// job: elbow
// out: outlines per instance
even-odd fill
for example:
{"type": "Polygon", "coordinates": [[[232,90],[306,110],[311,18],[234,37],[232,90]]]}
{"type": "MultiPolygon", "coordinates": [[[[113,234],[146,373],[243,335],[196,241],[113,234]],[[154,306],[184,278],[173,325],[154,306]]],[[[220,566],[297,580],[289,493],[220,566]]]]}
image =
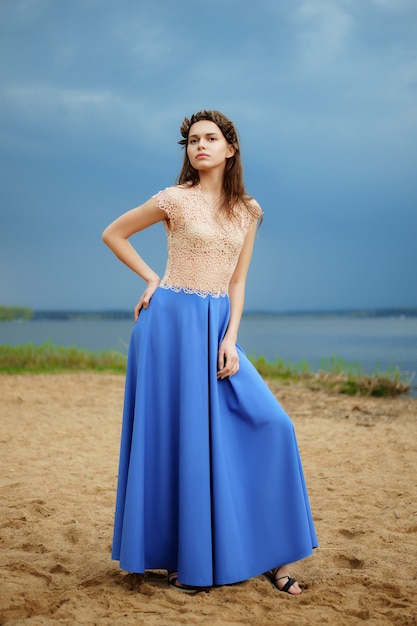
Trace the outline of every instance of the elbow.
{"type": "Polygon", "coordinates": [[[231,281],[230,279],[229,287],[232,287],[236,289],[245,290],[246,281],[246,277],[236,276],[232,276],[231,281]]]}
{"type": "Polygon", "coordinates": [[[109,246],[110,238],[109,233],[109,229],[108,227],[103,231],[102,236],[102,241],[108,246],[109,246]]]}

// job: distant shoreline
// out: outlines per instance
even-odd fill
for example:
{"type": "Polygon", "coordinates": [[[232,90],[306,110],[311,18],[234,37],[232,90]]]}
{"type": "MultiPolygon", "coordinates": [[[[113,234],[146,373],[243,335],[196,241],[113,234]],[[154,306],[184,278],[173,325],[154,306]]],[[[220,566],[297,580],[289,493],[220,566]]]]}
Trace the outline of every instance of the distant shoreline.
{"type": "MultiPolygon", "coordinates": [[[[290,316],[305,317],[344,317],[367,318],[398,317],[417,317],[417,308],[401,307],[397,308],[363,309],[329,310],[291,311],[262,311],[246,310],[243,314],[243,318],[256,317],[290,316]]],[[[82,310],[33,310],[32,315],[30,319],[23,319],[16,316],[15,321],[38,321],[42,320],[59,321],[90,320],[131,320],[133,315],[131,310],[98,310],[94,311],[82,310]]]]}

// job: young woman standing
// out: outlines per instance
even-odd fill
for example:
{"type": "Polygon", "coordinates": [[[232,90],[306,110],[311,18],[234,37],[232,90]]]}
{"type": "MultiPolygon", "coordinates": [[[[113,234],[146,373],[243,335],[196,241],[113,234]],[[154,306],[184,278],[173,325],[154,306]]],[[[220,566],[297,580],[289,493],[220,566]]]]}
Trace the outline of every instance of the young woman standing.
{"type": "Polygon", "coordinates": [[[297,596],[302,590],[290,575],[287,564],[310,555],[317,542],[293,424],[236,342],[244,301],[245,284],[261,210],[257,202],[245,193],[238,139],[234,124],[219,111],[202,111],[183,121],[181,128],[185,150],[183,167],[177,185],[161,191],[142,205],[122,215],[103,232],[103,239],[115,255],[146,282],[146,288],[135,309],[136,322],[131,338],[127,369],[113,548],[112,555],[126,571],[141,573],[153,569],[167,569],[170,585],[182,591],[194,592],[201,587],[229,584],[265,573],[275,588],[297,596]],[[168,240],[168,261],[162,281],[128,242],[130,236],[163,220],[168,240]]]}

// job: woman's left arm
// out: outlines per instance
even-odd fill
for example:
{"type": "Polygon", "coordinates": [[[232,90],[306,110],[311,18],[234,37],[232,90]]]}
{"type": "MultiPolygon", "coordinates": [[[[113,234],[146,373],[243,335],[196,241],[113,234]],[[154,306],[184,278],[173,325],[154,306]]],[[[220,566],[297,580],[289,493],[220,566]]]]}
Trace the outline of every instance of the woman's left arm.
{"type": "Polygon", "coordinates": [[[257,227],[256,223],[246,234],[243,246],[235,269],[229,285],[230,313],[230,317],[227,331],[220,345],[218,355],[218,378],[221,379],[232,376],[239,370],[239,359],[236,348],[237,335],[242,315],[244,303],[246,279],[251,259],[257,227]]]}

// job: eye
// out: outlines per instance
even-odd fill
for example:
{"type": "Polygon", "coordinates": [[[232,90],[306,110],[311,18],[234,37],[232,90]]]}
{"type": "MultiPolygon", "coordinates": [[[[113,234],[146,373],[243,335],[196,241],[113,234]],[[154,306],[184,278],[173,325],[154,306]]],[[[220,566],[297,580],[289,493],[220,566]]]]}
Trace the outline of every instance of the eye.
{"type": "Polygon", "coordinates": [[[190,139],[189,142],[189,144],[193,144],[196,143],[197,140],[195,139],[190,139]]]}

